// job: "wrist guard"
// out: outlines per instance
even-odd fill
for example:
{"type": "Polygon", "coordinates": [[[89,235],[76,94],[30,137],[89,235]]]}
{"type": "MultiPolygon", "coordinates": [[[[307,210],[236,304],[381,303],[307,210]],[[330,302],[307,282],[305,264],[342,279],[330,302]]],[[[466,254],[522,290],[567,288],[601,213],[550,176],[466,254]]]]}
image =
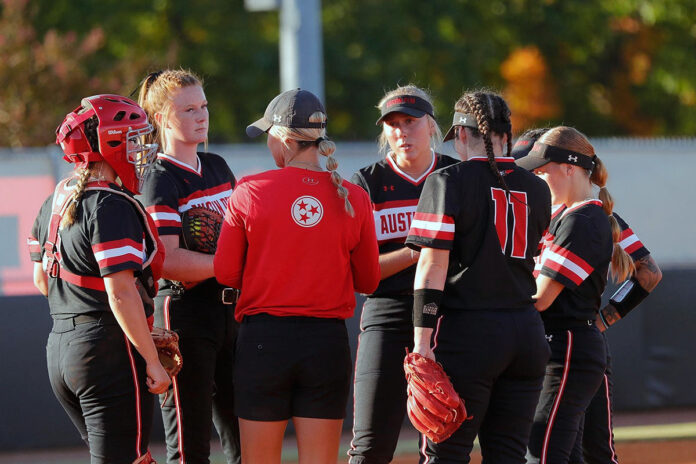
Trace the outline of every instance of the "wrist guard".
{"type": "Polygon", "coordinates": [[[435,328],[439,317],[440,304],[444,294],[443,290],[429,289],[418,289],[414,291],[413,316],[413,321],[414,327],[435,328]]]}
{"type": "Polygon", "coordinates": [[[649,294],[640,284],[634,276],[631,279],[625,282],[619,288],[610,299],[610,303],[616,308],[618,314],[623,318],[632,310],[640,304],[649,294]]]}

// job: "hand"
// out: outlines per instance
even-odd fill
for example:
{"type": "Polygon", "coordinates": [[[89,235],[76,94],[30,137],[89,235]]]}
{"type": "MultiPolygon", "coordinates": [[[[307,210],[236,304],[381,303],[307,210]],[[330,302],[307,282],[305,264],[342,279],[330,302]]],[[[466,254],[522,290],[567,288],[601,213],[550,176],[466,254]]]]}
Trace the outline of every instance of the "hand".
{"type": "Polygon", "coordinates": [[[157,394],[165,393],[171,383],[169,376],[158,360],[147,364],[146,370],[147,372],[147,378],[146,383],[150,392],[157,394]]]}
{"type": "Polygon", "coordinates": [[[436,360],[435,357],[434,352],[430,346],[428,345],[415,345],[413,351],[415,353],[417,353],[421,355],[434,361],[436,360]]]}
{"type": "Polygon", "coordinates": [[[595,320],[595,325],[602,334],[607,328],[603,323],[599,317],[598,316],[595,320]]]}

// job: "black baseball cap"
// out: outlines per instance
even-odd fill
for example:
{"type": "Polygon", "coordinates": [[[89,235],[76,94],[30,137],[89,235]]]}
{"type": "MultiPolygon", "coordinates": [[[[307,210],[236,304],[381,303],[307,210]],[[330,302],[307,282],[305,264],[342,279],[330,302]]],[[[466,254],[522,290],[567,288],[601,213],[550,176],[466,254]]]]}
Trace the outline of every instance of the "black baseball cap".
{"type": "Polygon", "coordinates": [[[256,137],[267,131],[274,125],[282,126],[292,128],[326,128],[326,122],[309,122],[310,116],[316,112],[321,112],[326,114],[325,108],[319,99],[311,92],[299,88],[286,91],[275,97],[268,105],[262,118],[247,126],[246,132],[249,137],[256,137]]]}
{"type": "Polygon", "coordinates": [[[526,156],[532,149],[536,141],[550,129],[546,128],[541,128],[539,129],[531,129],[527,131],[518,138],[512,148],[510,156],[511,156],[516,160],[526,156]]]}
{"type": "Polygon", "coordinates": [[[595,165],[594,160],[594,156],[589,156],[573,151],[545,144],[537,141],[527,155],[516,160],[516,163],[523,168],[531,171],[552,162],[562,163],[576,165],[588,170],[592,170],[595,165]]]}
{"type": "Polygon", "coordinates": [[[398,112],[419,118],[427,114],[434,118],[434,113],[432,105],[426,100],[420,97],[413,95],[398,95],[385,101],[380,108],[381,114],[380,118],[376,121],[376,125],[380,125],[388,114],[398,112]]]}
{"type": "Polygon", "coordinates": [[[447,141],[454,138],[455,126],[462,126],[471,128],[478,129],[478,123],[475,115],[455,112],[453,118],[452,125],[448,131],[445,135],[443,142],[447,141]]]}

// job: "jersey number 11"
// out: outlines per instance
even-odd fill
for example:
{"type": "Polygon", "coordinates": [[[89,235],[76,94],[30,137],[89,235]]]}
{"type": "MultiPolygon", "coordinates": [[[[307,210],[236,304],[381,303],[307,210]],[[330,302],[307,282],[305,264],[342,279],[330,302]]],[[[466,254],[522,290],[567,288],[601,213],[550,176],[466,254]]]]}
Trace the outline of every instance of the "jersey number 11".
{"type": "Polygon", "coordinates": [[[518,258],[522,259],[526,258],[527,242],[527,193],[520,191],[509,191],[509,197],[503,189],[491,187],[491,192],[495,210],[494,221],[502,252],[505,254],[507,248],[509,229],[512,229],[512,246],[509,256],[513,258],[518,258]],[[511,215],[508,214],[510,207],[512,211],[511,215]],[[510,222],[512,222],[512,227],[508,227],[510,222]]]}

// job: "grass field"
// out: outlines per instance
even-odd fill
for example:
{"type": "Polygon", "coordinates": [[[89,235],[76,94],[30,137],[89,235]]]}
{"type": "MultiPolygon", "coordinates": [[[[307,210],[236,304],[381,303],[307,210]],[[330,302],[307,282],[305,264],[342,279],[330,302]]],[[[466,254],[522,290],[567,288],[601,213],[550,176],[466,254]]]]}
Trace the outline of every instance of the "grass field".
{"type": "MultiPolygon", "coordinates": [[[[620,464],[696,464],[696,409],[616,414],[615,420],[616,427],[615,431],[617,452],[620,464]]],[[[0,453],[0,464],[84,464],[90,462],[86,448],[64,449],[0,453]]],[[[403,430],[393,464],[412,464],[418,462],[418,436],[415,430],[409,427],[403,430]]],[[[289,437],[286,441],[283,454],[283,463],[297,464],[297,454],[293,438],[289,437]]],[[[211,464],[225,464],[224,458],[217,443],[212,445],[211,464]]],[[[338,463],[347,463],[346,451],[350,442],[350,435],[343,435],[338,463]]],[[[164,463],[165,450],[162,444],[156,443],[151,447],[154,456],[160,464],[164,463]]],[[[480,464],[482,459],[477,449],[472,455],[471,464],[480,464]]]]}

